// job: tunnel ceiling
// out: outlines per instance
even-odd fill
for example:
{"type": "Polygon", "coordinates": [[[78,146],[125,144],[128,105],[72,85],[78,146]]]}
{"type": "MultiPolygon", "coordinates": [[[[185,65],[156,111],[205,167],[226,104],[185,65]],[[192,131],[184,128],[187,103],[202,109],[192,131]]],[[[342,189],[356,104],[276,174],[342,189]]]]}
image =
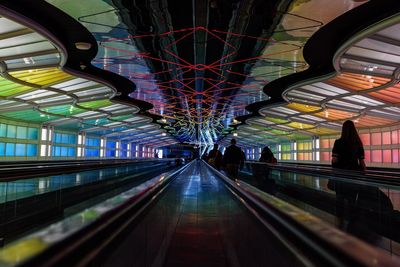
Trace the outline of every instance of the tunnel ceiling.
{"type": "MultiPolygon", "coordinates": [[[[311,69],[303,56],[304,46],[313,35],[343,15],[362,6],[369,1],[293,0],[277,0],[273,1],[257,0],[196,0],[190,1],[168,0],[129,1],[117,0],[47,0],[46,2],[70,15],[93,35],[97,42],[98,50],[92,64],[99,68],[124,76],[133,82],[130,97],[150,102],[153,106],[148,115],[135,115],[141,124],[131,123],[129,128],[123,121],[119,129],[109,130],[120,125],[107,114],[103,120],[90,121],[71,113],[61,119],[51,118],[46,123],[83,130],[97,134],[129,139],[142,134],[143,130],[139,126],[149,126],[145,140],[150,140],[152,131],[158,134],[166,130],[179,142],[210,143],[219,140],[235,131],[242,145],[247,146],[320,135],[338,133],[342,120],[353,119],[362,127],[373,127],[397,123],[397,111],[392,106],[397,104],[397,72],[398,64],[397,57],[398,39],[396,21],[380,28],[368,36],[347,45],[334,61],[336,73],[324,78],[288,88],[279,88],[270,93],[262,89],[286,77],[290,77],[311,69]],[[257,104],[274,100],[274,94],[282,95],[284,102],[265,106],[257,104]],[[158,122],[162,129],[146,120],[151,114],[160,115],[158,122]],[[256,110],[246,111],[245,106],[258,105],[256,110]]],[[[64,109],[69,111],[69,106],[58,107],[51,111],[50,106],[66,104],[70,93],[58,98],[43,98],[43,104],[32,103],[41,112],[40,121],[64,109]]],[[[110,94],[95,94],[95,100],[110,101],[119,94],[110,89],[110,94]]],[[[85,97],[75,96],[72,100],[73,108],[83,108],[78,103],[84,101],[85,97]]],[[[142,113],[139,108],[135,111],[126,110],[131,116],[136,112],[142,113]]],[[[62,66],[62,61],[56,61],[51,66],[62,66]]]]}

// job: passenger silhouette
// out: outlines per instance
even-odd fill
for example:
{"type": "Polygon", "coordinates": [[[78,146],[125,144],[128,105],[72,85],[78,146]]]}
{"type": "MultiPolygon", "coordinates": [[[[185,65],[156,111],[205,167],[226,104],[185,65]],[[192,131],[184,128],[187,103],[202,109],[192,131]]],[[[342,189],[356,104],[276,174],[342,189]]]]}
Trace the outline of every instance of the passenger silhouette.
{"type": "Polygon", "coordinates": [[[225,153],[223,157],[223,165],[227,174],[230,178],[235,179],[238,177],[238,171],[239,167],[243,164],[244,160],[242,150],[237,146],[236,145],[236,139],[232,139],[231,141],[231,145],[230,146],[226,148],[225,153]]]}
{"type": "Polygon", "coordinates": [[[208,159],[208,163],[212,166],[219,170],[221,166],[223,156],[221,152],[218,149],[218,144],[214,144],[214,145],[213,149],[209,152],[208,159]]]}
{"type": "MultiPolygon", "coordinates": [[[[349,182],[330,179],[328,183],[328,188],[336,192],[336,215],[339,220],[339,227],[370,243],[377,243],[380,239],[379,235],[394,235],[387,229],[392,229],[394,209],[390,198],[377,187],[349,182]]],[[[332,151],[332,167],[340,169],[364,171],[366,168],[364,158],[364,151],[362,142],[352,121],[348,120],[344,122],[342,129],[341,137],[335,141],[332,151]]]]}
{"type": "Polygon", "coordinates": [[[341,169],[356,170],[365,170],[364,151],[362,142],[352,121],[348,120],[344,122],[342,129],[341,137],[335,141],[332,151],[332,167],[341,169]]]}

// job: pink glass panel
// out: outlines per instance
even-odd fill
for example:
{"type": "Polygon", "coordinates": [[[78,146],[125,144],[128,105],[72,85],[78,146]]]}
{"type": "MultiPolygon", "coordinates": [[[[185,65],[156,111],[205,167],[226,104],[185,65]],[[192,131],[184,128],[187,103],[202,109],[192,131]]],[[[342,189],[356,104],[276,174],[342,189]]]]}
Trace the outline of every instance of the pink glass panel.
{"type": "Polygon", "coordinates": [[[391,132],[383,132],[382,135],[382,141],[383,145],[391,144],[391,132]]]}
{"type": "Polygon", "coordinates": [[[393,149],[392,152],[392,162],[394,163],[398,163],[399,161],[399,150],[397,149],[393,149]]]}
{"type": "Polygon", "coordinates": [[[370,134],[368,133],[364,134],[360,134],[360,137],[363,143],[363,145],[370,145],[370,134]]]}
{"type": "Polygon", "coordinates": [[[324,161],[329,161],[331,160],[330,156],[330,152],[321,152],[321,160],[324,161]]]}
{"type": "Polygon", "coordinates": [[[365,162],[371,162],[371,154],[370,150],[365,150],[365,162]]]}
{"type": "Polygon", "coordinates": [[[382,143],[382,134],[380,133],[371,133],[371,145],[381,145],[382,143]]]}
{"type": "Polygon", "coordinates": [[[398,144],[398,131],[392,131],[391,134],[391,143],[394,144],[398,144]]]}
{"type": "Polygon", "coordinates": [[[391,157],[392,155],[391,150],[383,150],[383,162],[386,163],[391,163],[392,161],[392,157],[391,157]]]}
{"type": "Polygon", "coordinates": [[[382,150],[372,150],[372,162],[382,162],[382,150]]]}

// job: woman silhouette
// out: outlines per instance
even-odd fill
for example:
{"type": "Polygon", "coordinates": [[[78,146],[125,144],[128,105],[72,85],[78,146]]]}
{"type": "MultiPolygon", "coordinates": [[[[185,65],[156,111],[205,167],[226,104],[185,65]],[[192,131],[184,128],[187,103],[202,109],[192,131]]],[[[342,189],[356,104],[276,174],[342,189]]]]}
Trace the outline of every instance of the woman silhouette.
{"type": "Polygon", "coordinates": [[[342,129],[341,137],[335,141],[332,151],[332,167],[336,168],[352,170],[365,170],[364,151],[362,142],[360,138],[353,122],[349,120],[344,122],[342,129]]]}

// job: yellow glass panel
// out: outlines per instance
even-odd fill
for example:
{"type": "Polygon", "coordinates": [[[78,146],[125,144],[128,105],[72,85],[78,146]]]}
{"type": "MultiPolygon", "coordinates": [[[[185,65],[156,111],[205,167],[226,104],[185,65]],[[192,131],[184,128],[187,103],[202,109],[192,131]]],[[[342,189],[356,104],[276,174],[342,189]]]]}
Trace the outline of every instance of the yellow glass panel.
{"type": "Polygon", "coordinates": [[[308,105],[297,103],[291,103],[286,106],[286,107],[292,109],[302,112],[308,113],[310,112],[314,112],[321,109],[321,107],[317,106],[308,105]]]}
{"type": "Polygon", "coordinates": [[[288,126],[298,129],[306,129],[315,127],[314,125],[301,123],[297,122],[292,122],[285,125],[288,126]]]}
{"type": "Polygon", "coordinates": [[[289,122],[289,121],[283,119],[275,118],[268,117],[264,117],[264,121],[265,120],[278,124],[285,124],[289,122]]]}
{"type": "Polygon", "coordinates": [[[8,72],[11,76],[22,81],[42,86],[50,85],[51,84],[60,82],[74,78],[70,75],[57,68],[44,68],[42,69],[24,70],[20,71],[8,72]]]}

